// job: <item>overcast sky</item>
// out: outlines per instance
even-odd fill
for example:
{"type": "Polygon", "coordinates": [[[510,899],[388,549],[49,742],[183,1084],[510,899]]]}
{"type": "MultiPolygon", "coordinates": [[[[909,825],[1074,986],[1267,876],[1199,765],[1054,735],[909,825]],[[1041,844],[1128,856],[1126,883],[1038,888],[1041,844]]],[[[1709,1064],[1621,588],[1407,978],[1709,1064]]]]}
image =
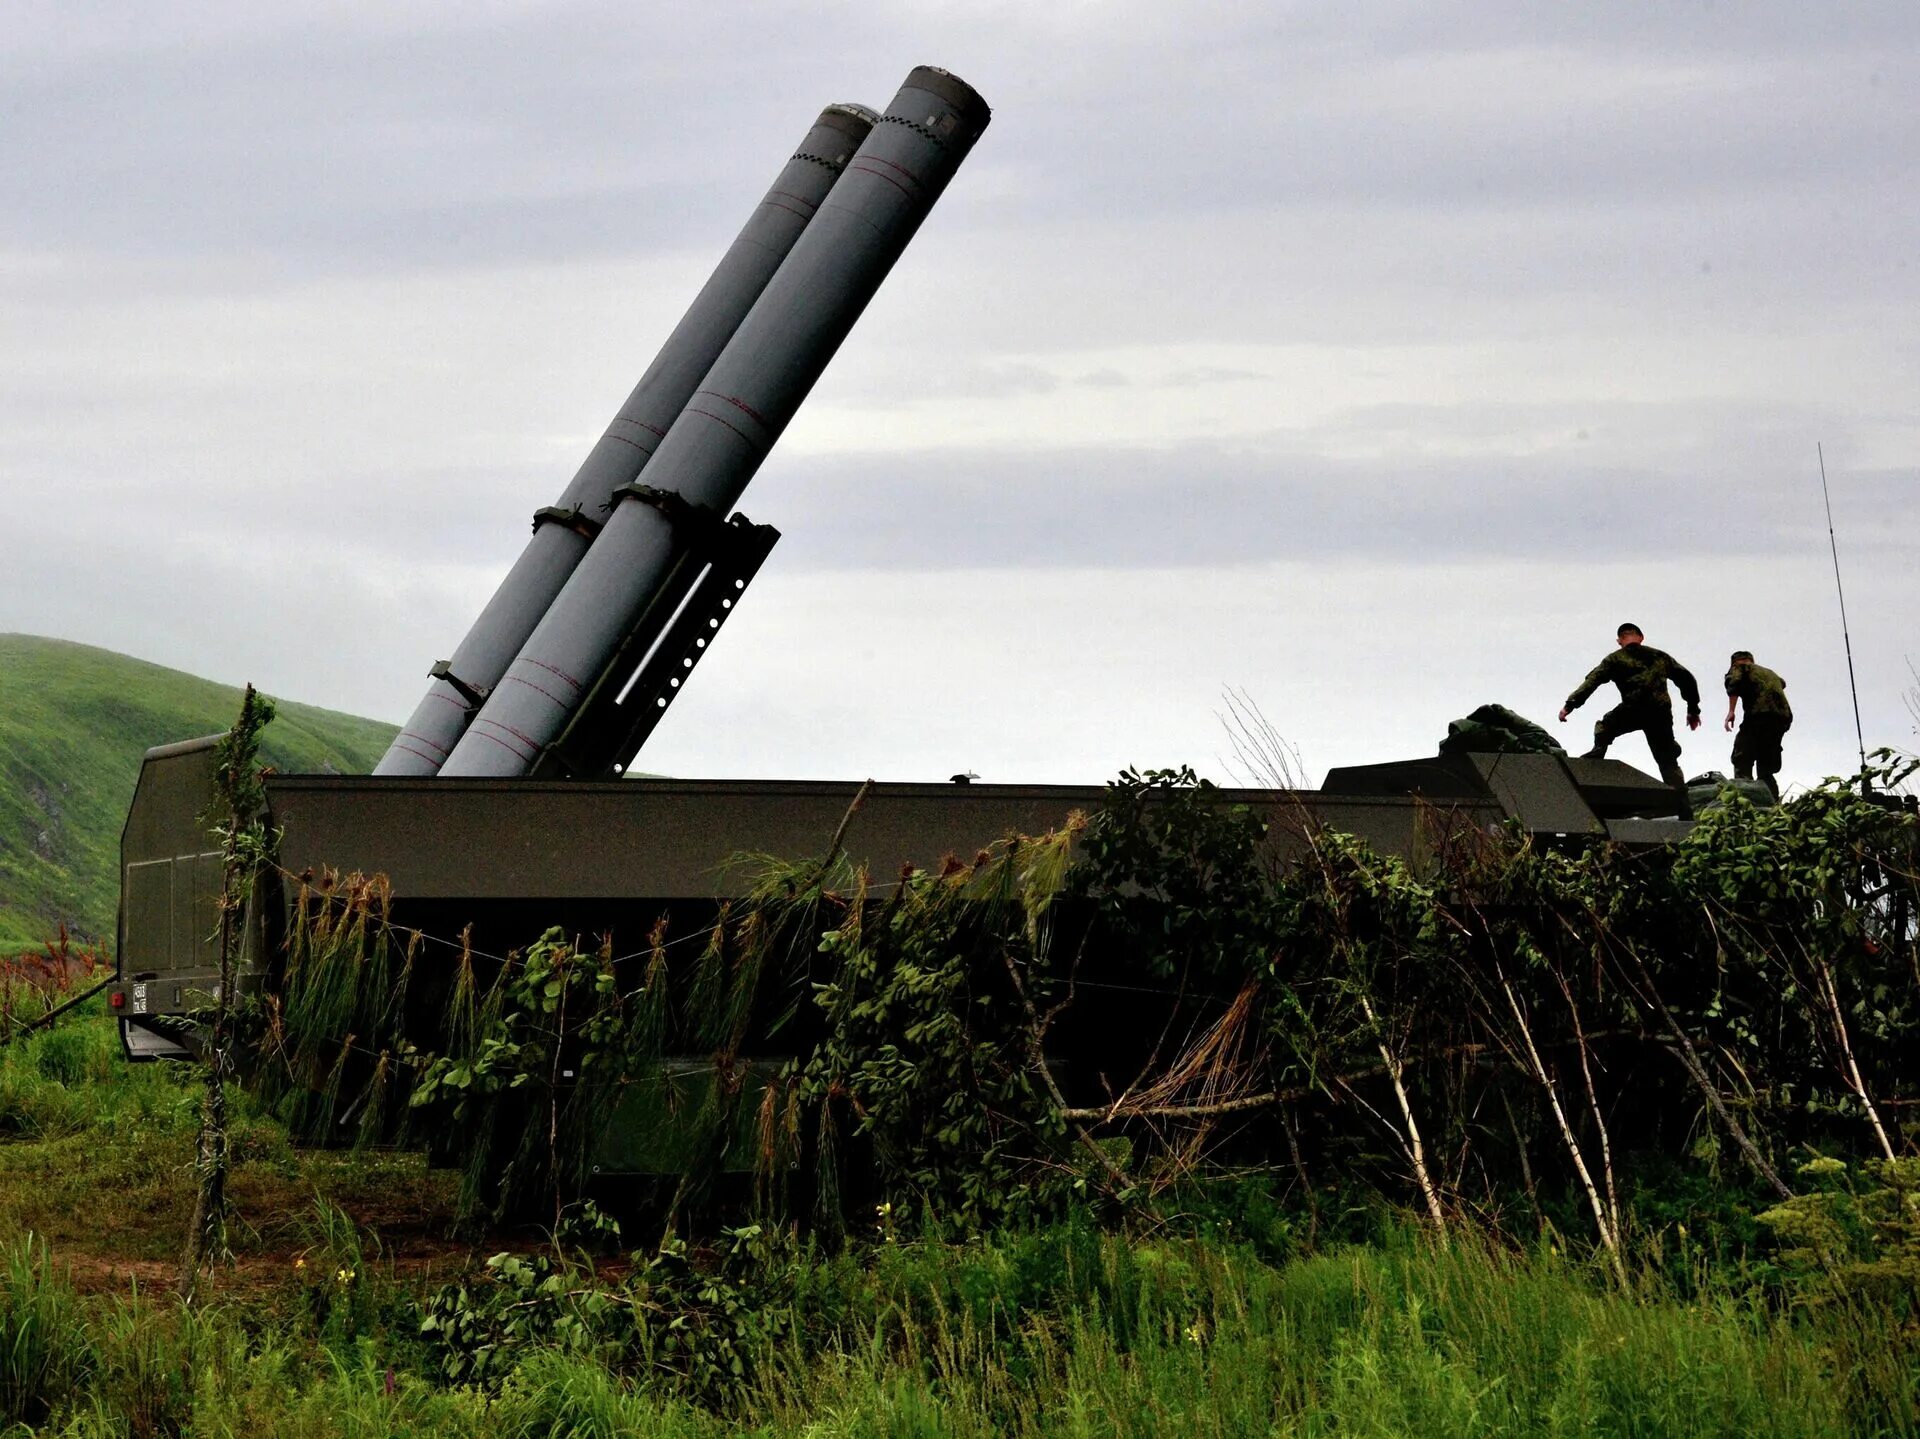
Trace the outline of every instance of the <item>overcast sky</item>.
{"type": "MultiPolygon", "coordinates": [[[[304,701],[400,721],[562,488],[823,102],[886,103],[914,63],[951,68],[988,98],[995,120],[741,503],[786,536],[639,764],[678,775],[1101,781],[1123,765],[1181,763],[1232,779],[1220,694],[1243,689],[1302,753],[1307,770],[1430,753],[1452,717],[1494,700],[1544,721],[1630,618],[1704,681],[1708,726],[1686,742],[1687,771],[1727,766],[1719,677],[1736,645],[1785,674],[1796,709],[1785,778],[1804,782],[1852,765],[1853,725],[1814,446],[1825,444],[1868,743],[1917,744],[1905,703],[1920,642],[1920,5],[1775,3],[1409,4],[511,4],[11,4],[0,58],[0,527],[9,564],[0,628],[69,637],[304,701]]],[[[1599,699],[1556,734],[1583,749],[1599,699]]]]}

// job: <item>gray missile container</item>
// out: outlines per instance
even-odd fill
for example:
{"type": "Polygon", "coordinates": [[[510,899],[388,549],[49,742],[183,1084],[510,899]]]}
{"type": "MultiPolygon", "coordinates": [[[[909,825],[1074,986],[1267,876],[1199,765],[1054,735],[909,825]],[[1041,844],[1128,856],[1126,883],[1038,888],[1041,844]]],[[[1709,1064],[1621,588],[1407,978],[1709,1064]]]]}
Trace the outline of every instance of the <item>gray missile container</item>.
{"type": "Polygon", "coordinates": [[[588,552],[439,773],[448,776],[515,776],[525,774],[562,732],[698,530],[721,523],[990,119],[989,107],[971,87],[943,70],[923,66],[913,71],[658,448],[648,468],[646,485],[630,487],[588,552]]]}
{"type": "Polygon", "coordinates": [[[379,775],[425,777],[437,772],[477,711],[562,589],[616,505],[615,492],[638,478],[663,437],[809,223],[879,116],[865,106],[841,104],[822,112],[557,503],[535,512],[533,537],[450,659],[434,665],[432,686],[374,771],[379,775]]]}

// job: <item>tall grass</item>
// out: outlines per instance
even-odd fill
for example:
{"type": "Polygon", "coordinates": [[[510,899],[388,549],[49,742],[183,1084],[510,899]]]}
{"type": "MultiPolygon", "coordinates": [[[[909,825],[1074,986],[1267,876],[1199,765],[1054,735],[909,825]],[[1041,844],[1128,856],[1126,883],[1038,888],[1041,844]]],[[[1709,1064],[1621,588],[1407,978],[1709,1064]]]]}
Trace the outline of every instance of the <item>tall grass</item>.
{"type": "MultiPolygon", "coordinates": [[[[759,1417],[781,1433],[995,1435],[1482,1435],[1822,1435],[1848,1432],[1848,1397],[1817,1338],[1732,1299],[1690,1306],[1634,1298],[1600,1287],[1552,1256],[1517,1258],[1461,1245],[1446,1253],[1409,1243],[1401,1252],[1357,1248],[1274,1266],[1199,1242],[1140,1248],[1114,1237],[1098,1243],[1096,1270],[1079,1280],[1065,1276],[1031,1309],[980,1303],[961,1280],[930,1301],[892,1286],[885,1259],[875,1277],[880,1309],[853,1325],[817,1363],[784,1366],[759,1417]]],[[[978,1271],[982,1255],[959,1254],[954,1266],[978,1271]]],[[[941,1264],[927,1255],[905,1265],[941,1264]]]]}
{"type": "Polygon", "coordinates": [[[157,1298],[135,1285],[124,1295],[97,1308],[93,1331],[97,1361],[88,1401],[76,1422],[133,1439],[164,1439],[185,1432],[192,1422],[197,1383],[220,1361],[223,1344],[230,1357],[237,1334],[217,1315],[182,1305],[170,1296],[157,1298]]]}
{"type": "Polygon", "coordinates": [[[167,1065],[126,1066],[114,1024],[97,1015],[74,1015],[51,1028],[25,1036],[0,1049],[0,1137],[51,1138],[129,1121],[151,1129],[157,1122],[170,1128],[173,1113],[194,1075],[183,1067],[167,1065]]]}
{"type": "Polygon", "coordinates": [[[93,1368],[94,1358],[75,1293],[65,1274],[56,1273],[45,1242],[29,1232],[8,1242],[0,1252],[0,1423],[38,1426],[75,1393],[93,1368]]]}
{"type": "MultiPolygon", "coordinates": [[[[751,1382],[718,1412],[697,1406],[642,1373],[618,1372],[588,1353],[533,1349],[494,1395],[437,1385],[400,1312],[361,1333],[229,1307],[194,1313],[136,1294],[101,1304],[88,1324],[37,1243],[9,1250],[5,1333],[17,1340],[7,1374],[9,1415],[75,1435],[518,1436],[904,1436],[1311,1436],[1809,1436],[1913,1433],[1911,1419],[1867,1402],[1849,1370],[1847,1336],[1834,1326],[1723,1295],[1685,1303],[1620,1290],[1559,1255],[1518,1255],[1459,1242],[1442,1252],[1415,1236],[1272,1264],[1219,1242],[1043,1233],[961,1245],[881,1245],[861,1259],[805,1257],[787,1290],[794,1320],[779,1348],[759,1356],[751,1382]]],[[[1912,1339],[1889,1352],[1912,1375],[1912,1339]]]]}

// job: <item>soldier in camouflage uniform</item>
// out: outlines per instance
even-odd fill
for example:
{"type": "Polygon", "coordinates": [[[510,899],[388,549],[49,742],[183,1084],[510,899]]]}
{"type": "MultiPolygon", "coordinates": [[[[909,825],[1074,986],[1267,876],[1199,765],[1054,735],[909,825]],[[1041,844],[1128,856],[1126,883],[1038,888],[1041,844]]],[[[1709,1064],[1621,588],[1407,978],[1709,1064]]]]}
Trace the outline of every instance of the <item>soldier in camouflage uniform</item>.
{"type": "Polygon", "coordinates": [[[1684,779],[1678,763],[1681,748],[1674,734],[1668,681],[1677,686],[1687,703],[1687,727],[1697,729],[1701,721],[1698,685],[1691,673],[1666,653],[1645,644],[1639,626],[1627,622],[1617,627],[1617,649],[1605,657],[1570,695],[1558,715],[1563,723],[1602,683],[1615,683],[1622,701],[1599,719],[1594,728],[1594,745],[1586,757],[1603,758],[1611,741],[1636,730],[1644,733],[1663,780],[1684,791],[1684,779]]]}
{"type": "Polygon", "coordinates": [[[1745,713],[1734,742],[1732,760],[1737,778],[1752,779],[1757,766],[1760,778],[1777,800],[1780,792],[1777,777],[1782,764],[1782,740],[1792,721],[1792,711],[1785,694],[1785,682],[1776,672],[1756,664],[1750,651],[1741,650],[1734,653],[1724,682],[1729,704],[1724,728],[1733,730],[1737,703],[1744,702],[1745,713]]]}

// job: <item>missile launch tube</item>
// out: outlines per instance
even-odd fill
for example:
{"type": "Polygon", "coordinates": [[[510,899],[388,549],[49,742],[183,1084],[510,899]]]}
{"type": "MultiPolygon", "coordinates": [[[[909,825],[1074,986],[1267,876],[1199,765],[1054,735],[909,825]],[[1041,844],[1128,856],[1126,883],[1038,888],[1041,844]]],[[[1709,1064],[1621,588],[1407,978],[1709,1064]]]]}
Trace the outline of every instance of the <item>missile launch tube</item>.
{"type": "Polygon", "coordinates": [[[435,667],[433,684],[374,771],[380,775],[430,776],[438,771],[484,700],[535,628],[615,507],[615,491],[638,478],[672,423],[813,217],[878,117],[864,106],[834,105],[823,111],[555,506],[536,512],[534,536],[449,661],[435,667]]]}
{"type": "Polygon", "coordinates": [[[914,70],[655,452],[643,491],[626,495],[440,772],[448,776],[522,775],[561,731],[692,537],[681,529],[724,518],[991,117],[987,105],[971,87],[940,69],[914,70]]]}

